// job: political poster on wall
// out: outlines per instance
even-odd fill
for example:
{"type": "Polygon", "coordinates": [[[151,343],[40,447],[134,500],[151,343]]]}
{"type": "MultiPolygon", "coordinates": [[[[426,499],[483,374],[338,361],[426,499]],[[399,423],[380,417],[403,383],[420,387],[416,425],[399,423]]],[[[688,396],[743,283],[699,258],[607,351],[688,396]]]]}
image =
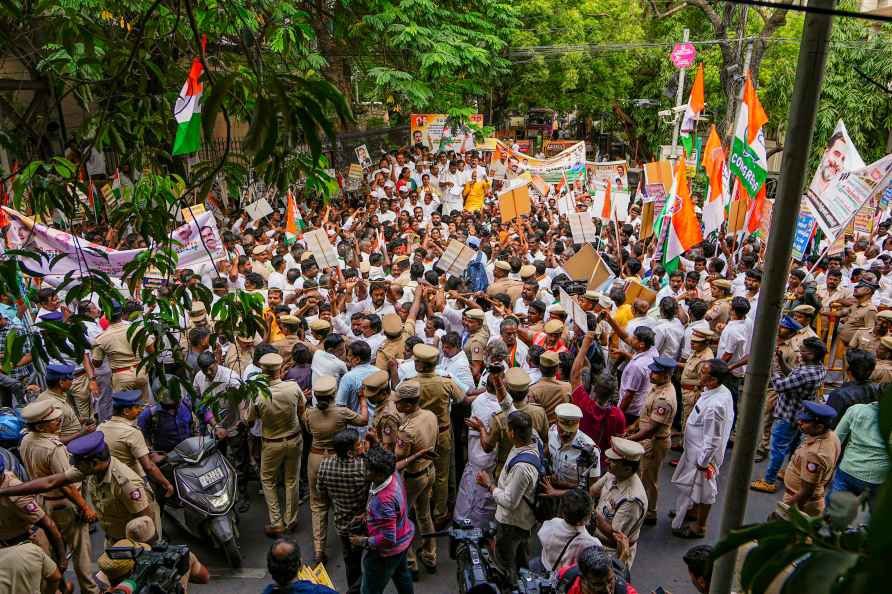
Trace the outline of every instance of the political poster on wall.
{"type": "MultiPolygon", "coordinates": [[[[462,153],[475,148],[473,132],[467,127],[453,127],[448,124],[448,116],[444,114],[410,114],[410,145],[422,145],[434,152],[451,150],[462,153]]],[[[472,114],[469,119],[470,123],[479,127],[483,127],[483,114],[472,114]]]]}
{"type": "Polygon", "coordinates": [[[603,162],[587,162],[586,167],[589,183],[593,184],[597,183],[603,186],[609,181],[613,190],[624,191],[628,191],[628,163],[622,159],[617,161],[603,162]]]}
{"type": "Polygon", "coordinates": [[[552,157],[543,159],[538,159],[513,150],[504,143],[499,142],[493,159],[501,159],[503,155],[517,162],[522,170],[528,172],[533,175],[541,177],[546,183],[554,183],[560,180],[565,176],[571,181],[583,178],[585,174],[585,143],[581,141],[552,157]]]}

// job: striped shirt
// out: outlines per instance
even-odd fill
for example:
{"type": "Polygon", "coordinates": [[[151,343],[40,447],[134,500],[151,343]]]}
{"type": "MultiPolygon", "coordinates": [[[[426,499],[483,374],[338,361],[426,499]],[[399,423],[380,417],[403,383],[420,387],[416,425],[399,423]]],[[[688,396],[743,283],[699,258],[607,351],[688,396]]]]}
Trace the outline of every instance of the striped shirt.
{"type": "Polygon", "coordinates": [[[395,473],[381,484],[373,487],[370,491],[367,509],[368,547],[375,550],[380,557],[389,557],[399,555],[408,549],[412,542],[415,532],[415,528],[408,516],[408,508],[405,488],[399,475],[395,473]]]}

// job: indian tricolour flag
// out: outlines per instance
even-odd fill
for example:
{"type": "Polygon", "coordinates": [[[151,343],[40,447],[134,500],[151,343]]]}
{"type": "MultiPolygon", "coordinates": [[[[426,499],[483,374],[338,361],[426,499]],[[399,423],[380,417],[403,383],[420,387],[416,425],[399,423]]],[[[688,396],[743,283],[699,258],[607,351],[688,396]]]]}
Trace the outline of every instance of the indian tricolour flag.
{"type": "Polygon", "coordinates": [[[703,165],[709,179],[709,187],[702,211],[703,234],[708,236],[712,232],[720,229],[725,219],[725,207],[729,189],[725,183],[726,159],[715,125],[712,124],[703,156],[703,165]]]}
{"type": "Polygon", "coordinates": [[[684,252],[702,242],[702,233],[699,220],[696,215],[687,180],[685,160],[684,155],[676,161],[676,169],[662,224],[667,227],[667,233],[663,248],[663,265],[668,274],[679,268],[680,258],[684,252]]]}
{"type": "Polygon", "coordinates": [[[693,148],[693,134],[696,128],[700,115],[705,107],[704,84],[704,68],[702,62],[698,67],[697,72],[691,90],[688,103],[686,107],[680,131],[681,133],[680,139],[684,147],[687,154],[692,154],[693,148]]]}
{"type": "Polygon", "coordinates": [[[767,159],[763,128],[768,121],[768,117],[761,104],[748,74],[744,86],[743,100],[737,120],[729,163],[730,172],[738,179],[741,196],[754,197],[748,215],[748,228],[750,232],[759,228],[766,194],[764,184],[767,174],[767,159]]]}
{"type": "Polygon", "coordinates": [[[202,62],[197,57],[193,60],[188,77],[182,88],[174,108],[174,116],[177,122],[177,130],[172,152],[173,156],[195,153],[199,148],[201,136],[201,104],[202,86],[200,80],[203,70],[202,62]]]}
{"type": "Polygon", "coordinates": [[[289,190],[286,211],[285,239],[286,245],[291,245],[302,235],[302,231],[307,227],[300,210],[297,206],[293,195],[289,190]]]}

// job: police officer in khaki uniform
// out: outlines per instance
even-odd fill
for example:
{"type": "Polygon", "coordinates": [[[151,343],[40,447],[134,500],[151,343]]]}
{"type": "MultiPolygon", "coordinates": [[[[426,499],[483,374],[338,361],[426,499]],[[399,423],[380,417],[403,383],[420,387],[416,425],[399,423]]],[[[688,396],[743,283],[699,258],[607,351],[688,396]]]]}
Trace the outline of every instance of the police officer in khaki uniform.
{"type": "MultiPolygon", "coordinates": [[[[300,319],[295,316],[286,314],[278,317],[279,326],[284,334],[283,337],[270,343],[274,347],[278,350],[278,354],[282,357],[283,361],[282,367],[286,370],[290,368],[292,364],[291,360],[292,352],[294,345],[301,341],[298,334],[300,327],[300,319]]],[[[311,345],[306,343],[309,349],[311,345]]],[[[313,346],[312,351],[317,350],[313,346]]]]}
{"type": "Polygon", "coordinates": [[[682,390],[682,396],[683,410],[681,420],[683,433],[687,420],[700,396],[701,390],[699,379],[699,366],[701,362],[710,360],[714,358],[713,352],[709,345],[715,334],[710,329],[694,329],[691,335],[691,344],[692,354],[686,361],[681,375],[680,382],[682,390]]]}
{"type": "Polygon", "coordinates": [[[658,494],[659,473],[663,460],[671,445],[671,425],[675,415],[677,404],[675,388],[671,382],[671,377],[677,365],[675,360],[668,357],[656,357],[649,366],[650,374],[651,388],[645,400],[641,415],[628,433],[631,441],[640,442],[646,452],[641,459],[641,479],[647,495],[648,505],[645,523],[651,525],[656,523],[656,510],[658,494]]]}
{"type": "Polygon", "coordinates": [[[382,446],[392,452],[395,450],[398,432],[403,420],[396,406],[396,402],[390,389],[390,378],[388,373],[384,371],[377,371],[363,379],[362,391],[368,403],[374,407],[374,415],[369,425],[370,429],[374,430],[375,437],[382,446]]]}
{"type": "MultiPolygon", "coordinates": [[[[140,477],[152,477],[163,490],[165,498],[173,496],[174,488],[151,458],[149,449],[142,431],[136,425],[136,419],[144,408],[141,391],[137,390],[112,393],[113,417],[99,425],[98,430],[104,434],[105,442],[112,456],[125,464],[140,477]]],[[[160,509],[156,499],[153,503],[155,516],[160,527],[160,509]]],[[[146,479],[145,484],[150,489],[151,485],[146,479]]]]}
{"type": "Polygon", "coordinates": [[[877,311],[872,302],[873,295],[879,286],[866,280],[862,280],[855,286],[853,302],[843,314],[838,333],[840,338],[847,347],[857,330],[864,328],[869,328],[873,326],[877,311]]]}
{"type": "Polygon", "coordinates": [[[317,491],[317,476],[321,462],[335,453],[332,446],[332,439],[335,434],[348,426],[365,427],[368,422],[368,406],[362,389],[358,396],[359,414],[348,407],[334,405],[333,401],[337,391],[337,380],[331,376],[320,376],[313,383],[313,393],[317,406],[307,408],[304,414],[305,423],[312,436],[312,445],[308,461],[308,474],[310,505],[312,516],[314,549],[317,562],[324,562],[327,558],[327,540],[329,501],[317,491]]]}
{"type": "MultiPolygon", "coordinates": [[[[66,394],[71,405],[82,422],[95,419],[95,412],[92,405],[92,395],[99,395],[99,388],[95,381],[95,372],[90,364],[88,355],[84,355],[81,360],[77,361],[62,354],[61,356],[74,366],[72,383],[66,394]]],[[[39,321],[55,322],[62,325],[67,324],[61,311],[54,311],[40,316],[39,321]]]]}
{"type": "Polygon", "coordinates": [[[284,381],[280,378],[284,359],[277,353],[268,353],[260,358],[259,362],[262,372],[269,380],[270,396],[258,395],[247,413],[247,423],[260,419],[262,426],[262,442],[260,475],[263,492],[267,504],[269,521],[265,529],[267,536],[275,538],[281,535],[285,530],[294,531],[297,525],[299,506],[298,484],[302,459],[303,438],[300,424],[305,408],[305,396],[295,381],[284,381]],[[285,510],[283,515],[280,509],[277,487],[277,478],[280,468],[284,473],[285,510]]]}
{"type": "Polygon", "coordinates": [[[887,309],[877,312],[873,327],[857,330],[849,344],[849,349],[855,349],[864,350],[876,354],[877,348],[882,338],[887,335],[892,324],[892,310],[887,309]]]}
{"type": "Polygon", "coordinates": [[[498,478],[514,443],[508,433],[508,415],[516,410],[522,411],[530,416],[535,439],[542,443],[544,452],[548,454],[547,442],[548,438],[548,423],[545,411],[541,406],[528,402],[527,398],[531,380],[528,372],[522,368],[511,368],[503,373],[490,373],[502,409],[492,416],[489,429],[476,418],[470,420],[469,426],[480,432],[481,445],[486,453],[496,450],[496,464],[493,476],[498,478]]]}
{"type": "MultiPolygon", "coordinates": [[[[395,454],[398,463],[413,456],[421,456],[425,452],[431,452],[430,457],[417,457],[402,469],[406,490],[408,507],[415,510],[417,527],[416,535],[434,533],[434,527],[430,505],[435,471],[434,464],[431,460],[437,443],[437,417],[431,411],[422,409],[419,405],[421,392],[421,386],[417,381],[409,380],[397,387],[395,398],[397,408],[405,420],[399,428],[396,445],[395,454]]],[[[429,573],[435,573],[437,562],[436,540],[432,538],[424,538],[422,542],[421,562],[429,573]]],[[[415,574],[418,570],[414,546],[410,546],[408,553],[408,568],[415,574]]]]}
{"type": "Polygon", "coordinates": [[[236,372],[237,374],[242,375],[248,367],[252,364],[255,344],[253,337],[241,336],[236,336],[235,341],[231,344],[224,357],[223,366],[236,372]]]}
{"type": "MultiPolygon", "coordinates": [[[[780,322],[777,337],[776,352],[780,354],[786,368],[791,369],[798,367],[799,349],[794,340],[802,328],[801,324],[789,316],[784,316],[780,322]]],[[[766,398],[763,411],[762,434],[755,459],[758,463],[766,458],[769,453],[771,428],[774,420],[773,412],[777,398],[777,394],[770,381],[766,391],[766,398]]],[[[777,357],[773,357],[770,369],[771,376],[782,373],[777,361],[777,357]]]]}
{"type": "Polygon", "coordinates": [[[591,487],[590,494],[597,502],[594,516],[596,527],[594,534],[606,548],[615,554],[617,547],[617,534],[622,534],[629,540],[629,558],[625,564],[631,569],[637,552],[637,545],[648,505],[647,495],[638,473],[640,461],[644,454],[644,447],[639,443],[618,437],[612,437],[611,446],[605,453],[609,471],[591,487]]]}
{"type": "Polygon", "coordinates": [[[452,440],[450,409],[450,402],[460,403],[465,401],[465,393],[452,379],[434,374],[440,352],[434,347],[424,344],[418,344],[412,349],[417,373],[416,379],[420,386],[420,407],[434,413],[438,420],[435,467],[435,484],[433,494],[433,505],[434,521],[438,527],[445,525],[451,517],[447,504],[449,485],[449,471],[453,445],[452,440]]]}
{"type": "MultiPolygon", "coordinates": [[[[62,555],[57,555],[57,559],[64,559],[64,542],[70,547],[74,570],[83,593],[98,594],[98,589],[91,578],[91,545],[89,535],[89,523],[97,521],[96,513],[83,496],[78,485],[74,484],[43,494],[44,505],[51,520],[58,529],[62,555]]],[[[71,468],[67,449],[57,435],[62,421],[62,413],[50,400],[32,402],[22,410],[22,415],[29,429],[20,443],[19,452],[30,477],[37,478],[67,471],[71,468]]],[[[4,498],[0,498],[0,540],[7,541],[11,538],[8,532],[15,526],[10,517],[2,513],[4,498]]],[[[26,503],[25,511],[43,516],[43,510],[39,509],[33,499],[29,495],[16,503],[26,503]]],[[[6,477],[2,486],[21,484],[17,480],[6,477]]],[[[52,541],[52,531],[44,529],[46,533],[52,541]]]]}
{"type": "Polygon", "coordinates": [[[78,436],[94,430],[95,426],[92,420],[85,419],[87,425],[83,426],[69,395],[73,379],[74,367],[69,365],[52,364],[47,366],[46,379],[48,388],[38,396],[37,401],[48,401],[61,411],[62,423],[59,433],[59,438],[63,443],[67,443],[78,436]]]}
{"type": "Polygon", "coordinates": [[[463,349],[468,359],[475,382],[479,382],[482,374],[485,361],[486,349],[490,337],[489,332],[484,322],[484,311],[474,308],[464,312],[463,319],[463,324],[465,328],[465,333],[463,337],[463,349]]]}
{"type": "Polygon", "coordinates": [[[68,587],[63,581],[64,564],[61,566],[54,562],[47,553],[38,546],[30,542],[22,543],[0,549],[0,591],[12,593],[55,593],[60,590],[65,593],[68,587]]]}
{"type": "Polygon", "coordinates": [[[510,264],[506,261],[502,260],[497,260],[494,264],[493,274],[494,280],[486,289],[486,295],[492,297],[501,293],[507,294],[511,300],[512,306],[521,295],[523,288],[523,282],[519,280],[507,278],[512,269],[510,264]]]}
{"type": "Polygon", "coordinates": [[[405,325],[398,314],[387,314],[382,317],[382,330],[385,336],[385,340],[379,347],[375,358],[374,365],[385,372],[388,368],[389,361],[398,359],[403,356],[405,349],[405,341],[410,335],[414,335],[414,318],[412,321],[413,330],[411,334],[407,332],[404,327],[405,325]]]}
{"type": "Polygon", "coordinates": [[[539,368],[542,375],[541,379],[530,387],[528,395],[529,401],[539,405],[545,410],[549,426],[556,422],[555,409],[561,404],[570,402],[571,387],[568,382],[556,380],[556,374],[560,361],[558,353],[553,351],[547,351],[540,356],[539,368]]]}
{"type": "Polygon", "coordinates": [[[710,328],[714,331],[717,330],[719,324],[726,324],[730,317],[731,287],[731,281],[722,278],[711,281],[711,290],[713,301],[704,318],[710,324],[710,328]]]}
{"type": "Polygon", "coordinates": [[[831,406],[813,401],[806,401],[797,416],[799,426],[804,438],[793,455],[784,476],[784,488],[783,504],[791,506],[795,504],[806,514],[817,517],[822,515],[825,505],[825,491],[833,477],[837,462],[841,452],[841,445],[836,433],[829,428],[837,413],[831,406]]]}
{"type": "Polygon", "coordinates": [[[804,340],[811,337],[817,337],[817,335],[811,326],[816,311],[814,307],[810,305],[802,304],[796,306],[791,310],[790,315],[802,328],[791,337],[792,346],[798,353],[804,340]]]}
{"type": "MultiPolygon", "coordinates": [[[[99,367],[106,358],[108,358],[112,373],[111,380],[113,391],[124,391],[132,389],[138,389],[142,391],[144,401],[148,401],[149,393],[148,376],[145,369],[137,370],[140,359],[134,352],[127,336],[128,322],[122,320],[122,309],[119,303],[113,301],[109,327],[96,337],[91,357],[94,368],[99,367]]],[[[150,351],[155,347],[150,344],[145,350],[150,351]]]]}

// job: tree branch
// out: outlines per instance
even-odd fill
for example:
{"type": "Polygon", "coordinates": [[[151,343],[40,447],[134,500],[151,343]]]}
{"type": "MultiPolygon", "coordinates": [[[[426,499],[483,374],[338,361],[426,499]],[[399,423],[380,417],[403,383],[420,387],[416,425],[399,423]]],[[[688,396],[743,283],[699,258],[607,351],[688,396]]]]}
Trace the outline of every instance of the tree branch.
{"type": "Polygon", "coordinates": [[[706,0],[687,0],[688,5],[699,8],[706,16],[717,31],[722,30],[723,26],[722,18],[716,13],[712,5],[706,0]]]}

